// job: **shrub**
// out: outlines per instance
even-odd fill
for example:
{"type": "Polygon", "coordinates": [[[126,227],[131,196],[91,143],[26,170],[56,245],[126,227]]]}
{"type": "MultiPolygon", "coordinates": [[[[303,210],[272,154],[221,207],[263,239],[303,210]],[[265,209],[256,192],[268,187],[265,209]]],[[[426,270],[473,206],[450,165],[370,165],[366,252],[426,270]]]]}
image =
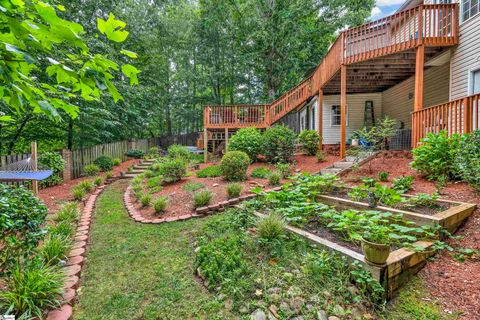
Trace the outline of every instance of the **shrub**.
{"type": "Polygon", "coordinates": [[[246,262],[243,255],[243,251],[241,241],[236,237],[223,236],[211,240],[208,244],[201,246],[197,253],[195,261],[195,269],[198,270],[200,276],[205,279],[208,287],[215,288],[222,284],[225,281],[230,281],[239,277],[246,271],[246,262]]]}
{"type": "Polygon", "coordinates": [[[45,180],[40,181],[40,187],[50,186],[55,185],[61,184],[63,181],[60,176],[64,169],[65,162],[61,154],[54,152],[46,152],[39,155],[38,164],[39,169],[48,169],[53,171],[53,174],[45,180]]]}
{"type": "Polygon", "coordinates": [[[251,177],[255,178],[259,178],[264,179],[268,177],[271,173],[271,170],[265,167],[258,167],[254,169],[251,174],[251,177]]]}
{"type": "Polygon", "coordinates": [[[250,163],[250,160],[247,154],[241,151],[228,151],[222,158],[220,167],[222,174],[225,180],[230,181],[239,181],[245,179],[247,170],[250,163]]]}
{"type": "Polygon", "coordinates": [[[90,164],[85,166],[84,167],[83,172],[85,176],[97,176],[100,171],[101,170],[99,166],[95,164],[90,164]]]}
{"type": "Polygon", "coordinates": [[[66,256],[71,247],[71,241],[66,238],[62,237],[58,235],[49,235],[45,241],[40,249],[40,255],[45,264],[54,265],[58,264],[59,260],[66,260],[66,256]]]}
{"type": "Polygon", "coordinates": [[[120,158],[113,158],[112,161],[113,161],[113,165],[116,166],[120,165],[122,163],[122,159],[120,158]]]}
{"type": "Polygon", "coordinates": [[[197,173],[197,177],[200,178],[209,178],[218,177],[222,175],[221,170],[219,165],[213,165],[208,167],[207,167],[198,171],[197,173]]]}
{"type": "Polygon", "coordinates": [[[183,146],[175,144],[173,145],[171,145],[167,150],[167,152],[169,157],[174,159],[177,158],[181,159],[184,161],[186,161],[190,159],[191,154],[189,150],[184,146],[183,146]]]}
{"type": "Polygon", "coordinates": [[[318,149],[318,145],[320,141],[320,138],[317,131],[315,130],[305,130],[300,133],[300,134],[298,138],[299,143],[301,144],[303,149],[307,154],[311,156],[316,155],[318,149]]]}
{"type": "Polygon", "coordinates": [[[258,155],[262,153],[263,143],[263,138],[262,134],[258,129],[254,128],[242,128],[235,133],[229,140],[228,149],[230,151],[241,151],[247,154],[252,162],[257,160],[258,155]]]}
{"type": "Polygon", "coordinates": [[[160,196],[153,201],[153,207],[156,213],[161,213],[165,211],[168,205],[168,197],[164,196],[160,196]]]}
{"type": "Polygon", "coordinates": [[[151,201],[151,195],[148,193],[143,193],[140,198],[140,202],[143,207],[145,207],[149,206],[149,205],[151,201]]]}
{"type": "Polygon", "coordinates": [[[11,274],[6,280],[6,290],[0,292],[0,309],[5,310],[12,310],[18,319],[31,319],[35,318],[42,319],[44,318],[43,314],[44,310],[57,308],[61,304],[64,282],[64,276],[57,267],[34,264],[29,264],[22,266],[18,264],[12,270],[11,274]]]}
{"type": "Polygon", "coordinates": [[[455,168],[459,173],[462,179],[470,184],[479,191],[480,189],[480,130],[477,130],[471,134],[465,135],[461,138],[459,149],[462,152],[458,152],[457,156],[455,160],[455,168]]]}
{"type": "Polygon", "coordinates": [[[258,232],[260,238],[268,242],[270,242],[274,240],[278,240],[283,235],[286,224],[282,216],[276,213],[270,213],[270,214],[258,220],[257,224],[257,228],[258,232]]]}
{"type": "Polygon", "coordinates": [[[212,192],[210,190],[206,189],[198,192],[194,194],[193,198],[194,202],[194,207],[196,208],[205,206],[209,205],[213,196],[212,192]]]}
{"type": "Polygon", "coordinates": [[[412,189],[414,178],[413,176],[404,176],[402,177],[401,177],[393,179],[393,189],[400,193],[404,193],[412,189]]]}
{"type": "Polygon", "coordinates": [[[146,170],[143,174],[144,177],[147,178],[151,178],[155,176],[157,174],[151,170],[146,170]]]}
{"type": "Polygon", "coordinates": [[[379,172],[378,176],[379,180],[379,181],[384,182],[388,181],[389,173],[385,172],[379,172]]]}
{"type": "Polygon", "coordinates": [[[160,173],[163,177],[165,182],[168,183],[172,183],[180,181],[185,174],[186,172],[186,163],[180,158],[176,158],[171,160],[170,160],[161,164],[160,173]]]}
{"type": "Polygon", "coordinates": [[[66,204],[53,216],[52,220],[56,222],[63,222],[61,221],[73,222],[77,221],[80,214],[79,210],[77,206],[77,203],[73,202],[70,202],[66,204]]]}
{"type": "Polygon", "coordinates": [[[237,183],[232,183],[227,185],[227,190],[228,198],[234,198],[239,197],[243,189],[242,185],[241,185],[237,183]]]}
{"type": "MultiPolygon", "coordinates": [[[[429,180],[438,180],[440,177],[444,177],[448,179],[453,179],[457,177],[458,173],[454,164],[455,162],[455,158],[458,152],[460,137],[459,135],[448,136],[447,132],[442,131],[438,134],[428,133],[426,138],[422,139],[420,146],[412,150],[414,160],[411,165],[415,169],[425,175],[429,180]]],[[[462,150],[462,152],[469,152],[466,150],[462,150]]]]}
{"type": "Polygon", "coordinates": [[[84,189],[80,186],[79,187],[78,185],[73,188],[72,189],[72,195],[75,200],[80,201],[85,197],[86,193],[84,189]]]}
{"type": "Polygon", "coordinates": [[[264,134],[264,145],[265,143],[264,152],[266,157],[268,161],[275,163],[280,162],[285,163],[290,162],[291,157],[294,155],[296,135],[291,129],[283,125],[276,125],[266,130],[264,134]]]}
{"type": "Polygon", "coordinates": [[[103,178],[101,177],[96,177],[93,182],[94,185],[98,187],[99,186],[103,184],[103,178]]]}
{"type": "Polygon", "coordinates": [[[206,186],[202,183],[196,182],[188,182],[183,186],[183,190],[187,191],[188,192],[192,192],[196,191],[205,187],[206,186]]]}
{"type": "Polygon", "coordinates": [[[16,260],[20,260],[29,257],[43,238],[44,233],[42,227],[45,222],[47,211],[45,205],[28,190],[23,187],[13,187],[0,184],[0,270],[9,270],[9,266],[16,260]]]}
{"type": "Polygon", "coordinates": [[[145,155],[144,151],[140,150],[133,149],[129,150],[124,154],[128,157],[135,158],[137,158],[138,159],[144,157],[145,155]]]}
{"type": "Polygon", "coordinates": [[[437,201],[439,197],[438,193],[434,192],[436,193],[429,194],[425,193],[419,193],[412,197],[408,199],[408,203],[413,206],[420,205],[430,207],[435,207],[437,204],[436,200],[437,201]]]}
{"type": "Polygon", "coordinates": [[[159,154],[160,150],[160,148],[155,146],[151,147],[150,147],[148,151],[148,155],[153,156],[155,156],[159,154]]]}
{"type": "Polygon", "coordinates": [[[154,176],[156,177],[149,178],[146,183],[146,186],[149,188],[161,187],[163,179],[163,176],[154,176]]]}
{"type": "Polygon", "coordinates": [[[103,156],[98,157],[94,162],[103,172],[108,171],[112,169],[114,165],[114,163],[111,157],[103,155],[103,156]]]}
{"type": "Polygon", "coordinates": [[[68,239],[70,238],[74,235],[75,229],[72,223],[68,221],[62,221],[53,226],[49,226],[49,231],[52,236],[57,236],[68,239]]]}
{"type": "Polygon", "coordinates": [[[288,163],[276,163],[275,166],[276,170],[281,174],[282,178],[286,179],[287,178],[291,176],[291,165],[288,163]]]}
{"type": "Polygon", "coordinates": [[[326,156],[326,155],[323,151],[319,150],[318,150],[315,155],[317,159],[318,162],[323,162],[327,161],[326,156]]]}
{"type": "Polygon", "coordinates": [[[78,187],[83,189],[87,193],[93,190],[95,186],[93,182],[88,180],[84,180],[77,184],[78,187]]]}
{"type": "Polygon", "coordinates": [[[273,186],[279,185],[282,177],[280,173],[278,172],[273,172],[269,177],[269,184],[273,186]]]}

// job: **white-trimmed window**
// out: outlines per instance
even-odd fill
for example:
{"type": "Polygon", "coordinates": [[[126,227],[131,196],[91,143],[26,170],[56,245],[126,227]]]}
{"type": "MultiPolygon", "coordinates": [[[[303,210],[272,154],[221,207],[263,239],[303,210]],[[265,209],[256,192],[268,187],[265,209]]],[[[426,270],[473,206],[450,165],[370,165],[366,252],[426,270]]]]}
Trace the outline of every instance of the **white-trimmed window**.
{"type": "MultiPolygon", "coordinates": [[[[339,105],[332,105],[331,108],[331,126],[340,126],[341,124],[341,106],[339,105]]],[[[348,127],[348,107],[347,105],[346,112],[346,124],[348,127]]]]}
{"type": "Polygon", "coordinates": [[[480,68],[471,71],[469,80],[469,94],[471,95],[480,93],[480,68]]]}
{"type": "Polygon", "coordinates": [[[480,12],[480,0],[461,0],[460,11],[461,21],[464,22],[476,15],[480,12]]]}

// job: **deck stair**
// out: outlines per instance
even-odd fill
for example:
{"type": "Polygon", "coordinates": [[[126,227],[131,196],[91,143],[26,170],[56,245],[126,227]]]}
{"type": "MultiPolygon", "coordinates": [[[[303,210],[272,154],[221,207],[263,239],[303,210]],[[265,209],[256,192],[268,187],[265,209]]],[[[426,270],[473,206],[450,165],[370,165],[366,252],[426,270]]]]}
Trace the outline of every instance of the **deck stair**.
{"type": "Polygon", "coordinates": [[[346,173],[346,171],[350,171],[352,167],[356,166],[360,166],[367,162],[375,157],[377,153],[375,152],[362,156],[347,156],[346,158],[336,162],[331,166],[322,169],[320,173],[323,175],[331,174],[329,175],[341,175],[342,173],[346,173]]]}

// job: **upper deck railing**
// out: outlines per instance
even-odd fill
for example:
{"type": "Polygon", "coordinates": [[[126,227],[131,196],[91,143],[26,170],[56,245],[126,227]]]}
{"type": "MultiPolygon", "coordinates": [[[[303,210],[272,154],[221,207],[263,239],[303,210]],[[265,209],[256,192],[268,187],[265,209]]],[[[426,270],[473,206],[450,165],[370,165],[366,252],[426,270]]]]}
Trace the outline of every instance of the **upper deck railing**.
{"type": "Polygon", "coordinates": [[[206,106],[205,111],[204,122],[205,128],[234,128],[247,127],[249,123],[257,127],[268,127],[290,112],[303,104],[338,73],[343,64],[348,65],[412,49],[420,45],[431,46],[450,46],[458,43],[458,4],[453,3],[449,4],[442,4],[422,5],[396,13],[392,15],[342,32],[333,44],[330,49],[313,74],[269,105],[248,106],[251,113],[255,109],[259,116],[255,121],[247,121],[240,119],[234,119],[227,114],[235,115],[234,109],[240,106],[228,106],[216,107],[206,106]],[[229,107],[233,111],[226,111],[229,107]],[[224,118],[226,122],[219,120],[224,118]],[[264,123],[258,123],[261,119],[264,123]]]}

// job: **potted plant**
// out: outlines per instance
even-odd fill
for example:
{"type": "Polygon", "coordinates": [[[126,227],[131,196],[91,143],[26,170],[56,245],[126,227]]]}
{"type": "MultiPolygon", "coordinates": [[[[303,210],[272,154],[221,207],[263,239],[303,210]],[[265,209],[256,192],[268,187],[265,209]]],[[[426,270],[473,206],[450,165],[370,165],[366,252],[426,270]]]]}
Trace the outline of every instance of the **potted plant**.
{"type": "Polygon", "coordinates": [[[361,246],[366,260],[371,263],[378,265],[384,265],[388,258],[390,251],[392,239],[390,237],[390,229],[388,226],[376,224],[369,226],[369,230],[364,232],[361,241],[361,246]]]}

